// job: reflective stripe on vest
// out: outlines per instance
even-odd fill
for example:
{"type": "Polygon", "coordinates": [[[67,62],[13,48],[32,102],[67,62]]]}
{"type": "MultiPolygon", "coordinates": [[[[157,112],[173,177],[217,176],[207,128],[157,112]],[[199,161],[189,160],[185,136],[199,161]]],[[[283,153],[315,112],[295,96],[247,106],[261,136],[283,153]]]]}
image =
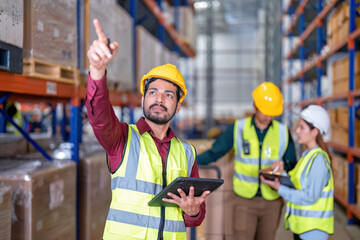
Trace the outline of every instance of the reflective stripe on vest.
{"type": "MultiPolygon", "coordinates": [[[[157,239],[161,220],[160,207],[149,207],[148,202],[163,189],[162,184],[163,163],[154,141],[149,133],[139,134],[136,124],[128,126],[128,138],[124,155],[121,165],[117,171],[112,175],[111,190],[112,188],[112,200],[105,227],[103,238],[104,240],[121,239],[157,239]]],[[[176,177],[189,177],[195,160],[195,149],[189,144],[174,137],[171,141],[166,164],[166,181],[167,185],[173,181],[176,177]]],[[[182,211],[179,207],[169,207],[165,209],[164,239],[186,239],[186,231],[182,211]]]]}
{"type": "Polygon", "coordinates": [[[296,189],[303,189],[303,185],[307,184],[307,179],[308,173],[316,156],[320,154],[322,155],[326,165],[330,172],[330,177],[327,184],[323,190],[319,199],[312,205],[306,205],[308,206],[293,204],[287,201],[287,205],[285,217],[285,227],[296,234],[300,234],[312,230],[317,229],[333,235],[334,230],[334,214],[333,209],[334,193],[333,178],[328,155],[319,147],[318,147],[308,152],[304,157],[302,157],[292,171],[288,172],[296,189]]]}
{"type": "MultiPolygon", "coordinates": [[[[256,133],[255,126],[251,125],[252,118],[245,118],[245,119],[236,120],[234,128],[234,152],[235,156],[234,165],[233,189],[236,194],[242,197],[250,199],[256,195],[259,185],[259,176],[260,144],[256,133]],[[250,153],[245,155],[243,148],[243,140],[249,142],[250,146],[250,153]]],[[[262,145],[261,158],[261,169],[269,168],[276,160],[281,160],[287,148],[288,142],[288,131],[287,126],[273,119],[271,126],[268,129],[262,145]]],[[[280,197],[276,192],[266,185],[262,184],[260,186],[263,198],[267,200],[274,200],[280,197]]]]}

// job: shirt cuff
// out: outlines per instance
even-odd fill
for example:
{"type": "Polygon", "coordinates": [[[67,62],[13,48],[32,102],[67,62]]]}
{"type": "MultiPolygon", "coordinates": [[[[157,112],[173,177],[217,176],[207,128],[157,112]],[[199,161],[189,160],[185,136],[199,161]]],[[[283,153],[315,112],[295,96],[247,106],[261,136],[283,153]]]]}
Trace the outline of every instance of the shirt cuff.
{"type": "Polygon", "coordinates": [[[195,222],[199,221],[202,217],[201,214],[202,216],[201,212],[201,208],[199,212],[196,216],[190,216],[184,213],[183,216],[184,216],[184,220],[190,222],[195,222]]]}
{"type": "Polygon", "coordinates": [[[99,80],[93,80],[90,75],[90,71],[89,70],[88,77],[88,82],[87,91],[92,98],[95,95],[100,95],[105,93],[108,91],[107,84],[107,78],[106,71],[103,77],[99,80]]]}

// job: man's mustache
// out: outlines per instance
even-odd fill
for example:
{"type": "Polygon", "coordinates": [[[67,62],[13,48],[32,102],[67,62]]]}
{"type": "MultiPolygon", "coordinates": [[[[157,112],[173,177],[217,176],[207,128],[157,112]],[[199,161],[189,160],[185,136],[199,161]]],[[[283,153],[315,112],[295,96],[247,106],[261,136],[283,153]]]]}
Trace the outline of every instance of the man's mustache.
{"type": "Polygon", "coordinates": [[[150,106],[150,109],[156,106],[158,106],[162,108],[166,111],[167,111],[167,108],[164,106],[160,104],[154,104],[150,106]]]}

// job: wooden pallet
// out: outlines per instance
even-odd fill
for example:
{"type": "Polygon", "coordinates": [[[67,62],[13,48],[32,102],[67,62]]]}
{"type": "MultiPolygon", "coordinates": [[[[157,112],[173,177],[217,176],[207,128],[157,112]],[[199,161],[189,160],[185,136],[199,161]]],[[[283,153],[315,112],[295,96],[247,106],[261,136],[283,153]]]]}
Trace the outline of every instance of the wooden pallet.
{"type": "Polygon", "coordinates": [[[23,63],[23,75],[28,76],[40,78],[60,82],[72,84],[79,84],[80,75],[78,69],[74,67],[70,66],[65,66],[44,61],[33,58],[24,58],[23,63]]]}

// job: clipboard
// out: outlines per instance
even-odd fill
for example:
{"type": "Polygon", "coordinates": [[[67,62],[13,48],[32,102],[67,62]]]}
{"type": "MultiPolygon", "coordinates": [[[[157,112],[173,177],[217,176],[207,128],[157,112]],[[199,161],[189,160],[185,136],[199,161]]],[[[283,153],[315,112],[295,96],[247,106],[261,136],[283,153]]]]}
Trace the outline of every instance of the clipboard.
{"type": "Polygon", "coordinates": [[[263,176],[264,176],[265,179],[273,181],[276,179],[274,178],[278,178],[281,184],[291,188],[295,188],[295,187],[291,181],[290,178],[290,176],[286,176],[279,174],[273,173],[271,172],[259,171],[259,174],[263,176]]]}
{"type": "Polygon", "coordinates": [[[208,190],[211,192],[215,191],[218,188],[224,183],[223,179],[202,178],[182,177],[178,177],[172,182],[167,186],[158,194],[151,200],[148,202],[148,206],[157,207],[162,207],[160,206],[169,207],[178,207],[178,205],[162,201],[162,198],[166,198],[171,199],[167,194],[170,192],[179,196],[181,195],[177,191],[178,188],[181,188],[188,196],[190,187],[193,186],[195,191],[194,192],[195,197],[201,196],[203,192],[208,190]]]}

